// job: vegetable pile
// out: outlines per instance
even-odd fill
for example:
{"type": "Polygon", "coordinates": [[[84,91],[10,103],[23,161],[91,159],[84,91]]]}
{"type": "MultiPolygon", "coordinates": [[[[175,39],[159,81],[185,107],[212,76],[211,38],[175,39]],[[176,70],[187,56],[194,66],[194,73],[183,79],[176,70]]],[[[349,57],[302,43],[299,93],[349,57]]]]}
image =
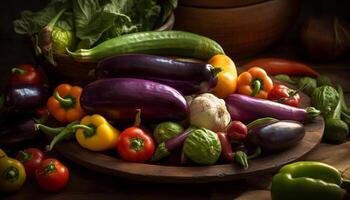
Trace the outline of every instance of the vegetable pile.
{"type": "MultiPolygon", "coordinates": [[[[329,80],[302,63],[274,58],[258,59],[243,66],[248,70],[238,75],[235,64],[224,52],[219,44],[206,37],[182,31],[151,31],[163,23],[176,6],[177,1],[132,0],[128,1],[106,0],[51,0],[47,7],[37,12],[23,11],[21,19],[15,21],[16,33],[32,35],[37,38],[38,50],[50,60],[53,53],[66,54],[78,62],[98,62],[94,72],[95,80],[82,87],[63,83],[55,86],[51,93],[41,82],[40,75],[34,67],[25,65],[12,69],[13,74],[3,95],[2,108],[8,113],[28,113],[31,117],[38,112],[41,119],[29,121],[30,128],[44,133],[50,141],[45,150],[51,151],[57,143],[72,139],[85,150],[106,152],[115,151],[120,159],[131,162],[162,164],[173,164],[171,158],[176,157],[176,165],[194,166],[199,165],[211,165],[219,163],[234,163],[244,170],[249,168],[249,161],[263,155],[278,153],[290,148],[295,148],[305,135],[305,125],[321,114],[327,120],[324,136],[325,141],[338,143],[344,141],[349,135],[350,110],[345,103],[341,86],[334,87],[329,80]],[[313,107],[301,108],[302,95],[298,95],[301,90],[312,97],[313,107]],[[286,84],[273,82],[272,75],[276,75],[276,79],[299,86],[293,90],[286,84]],[[189,61],[179,57],[198,58],[202,61],[189,61]],[[47,122],[47,117],[56,122],[56,126],[50,126],[47,122]],[[288,76],[306,76],[297,78],[288,76]]],[[[59,191],[68,183],[69,171],[57,160],[43,160],[42,154],[34,152],[30,149],[19,153],[18,159],[22,161],[28,177],[35,177],[41,187],[48,191],[59,191]]],[[[286,170],[276,182],[293,182],[285,174],[294,173],[286,170]]],[[[18,173],[24,173],[21,165],[17,163],[18,173]]],[[[23,183],[22,179],[16,179],[19,188],[23,183]]],[[[13,172],[9,172],[8,178],[13,178],[13,172]]],[[[9,187],[9,191],[17,190],[9,187]]]]}

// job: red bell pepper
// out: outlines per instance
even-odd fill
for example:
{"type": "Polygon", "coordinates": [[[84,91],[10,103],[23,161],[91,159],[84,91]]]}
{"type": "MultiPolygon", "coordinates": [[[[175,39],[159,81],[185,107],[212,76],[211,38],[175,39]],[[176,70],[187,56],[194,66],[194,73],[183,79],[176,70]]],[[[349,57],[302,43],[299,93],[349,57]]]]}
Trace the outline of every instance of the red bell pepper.
{"type": "Polygon", "coordinates": [[[145,162],[151,159],[152,156],[155,150],[155,145],[153,140],[151,136],[148,135],[145,131],[140,128],[139,129],[140,123],[140,111],[138,111],[135,122],[134,126],[126,129],[119,135],[119,138],[117,144],[117,148],[118,152],[122,159],[133,162],[145,162]]]}
{"type": "Polygon", "coordinates": [[[268,95],[268,99],[274,101],[278,102],[291,106],[296,107],[300,107],[300,97],[296,90],[291,89],[284,85],[280,84],[275,84],[273,88],[269,93],[268,95]]]}
{"type": "Polygon", "coordinates": [[[36,85],[41,83],[41,77],[40,73],[36,70],[34,66],[28,64],[19,65],[19,66],[15,68],[12,68],[12,74],[10,77],[10,83],[13,84],[31,84],[36,85]]]}
{"type": "Polygon", "coordinates": [[[230,141],[242,141],[246,138],[248,134],[248,130],[246,126],[246,125],[239,121],[231,121],[227,127],[226,130],[227,136],[230,141]]]}

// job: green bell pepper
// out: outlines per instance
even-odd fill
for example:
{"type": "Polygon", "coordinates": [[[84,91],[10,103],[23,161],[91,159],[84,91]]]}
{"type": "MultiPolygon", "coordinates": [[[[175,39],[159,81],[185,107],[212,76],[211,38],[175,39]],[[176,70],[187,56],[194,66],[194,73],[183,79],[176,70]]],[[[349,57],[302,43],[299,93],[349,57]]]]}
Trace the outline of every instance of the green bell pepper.
{"type": "Polygon", "coordinates": [[[300,161],[285,166],[280,169],[279,173],[274,176],[272,182],[271,192],[272,200],[296,200],[300,199],[315,200],[339,200],[343,199],[346,192],[342,187],[348,188],[349,182],[341,177],[341,173],[335,168],[331,166],[324,163],[312,161],[300,161]]]}

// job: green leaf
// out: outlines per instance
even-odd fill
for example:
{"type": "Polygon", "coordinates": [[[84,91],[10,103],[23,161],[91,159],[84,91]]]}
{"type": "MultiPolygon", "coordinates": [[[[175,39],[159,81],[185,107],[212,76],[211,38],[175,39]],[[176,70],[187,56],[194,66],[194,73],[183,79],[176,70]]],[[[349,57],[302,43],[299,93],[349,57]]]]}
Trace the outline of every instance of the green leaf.
{"type": "Polygon", "coordinates": [[[178,4],[178,0],[164,0],[162,4],[161,5],[162,7],[160,17],[158,21],[157,22],[157,27],[159,27],[164,24],[169,17],[172,11],[176,8],[178,4]]]}
{"type": "Polygon", "coordinates": [[[32,35],[39,32],[43,27],[47,25],[52,18],[63,8],[67,8],[67,10],[61,18],[62,22],[58,23],[61,28],[68,29],[73,29],[72,23],[69,23],[72,19],[68,17],[72,15],[70,10],[71,4],[69,0],[51,0],[48,5],[44,8],[36,12],[26,10],[22,12],[20,18],[13,21],[14,27],[14,31],[19,34],[28,34],[32,35]]]}
{"type": "Polygon", "coordinates": [[[118,24],[118,27],[123,28],[126,24],[130,23],[131,19],[126,15],[120,13],[121,9],[115,5],[115,3],[106,1],[104,2],[108,2],[102,6],[98,0],[75,0],[73,5],[75,17],[76,33],[77,37],[90,46],[97,42],[105,32],[117,24],[118,24]]]}

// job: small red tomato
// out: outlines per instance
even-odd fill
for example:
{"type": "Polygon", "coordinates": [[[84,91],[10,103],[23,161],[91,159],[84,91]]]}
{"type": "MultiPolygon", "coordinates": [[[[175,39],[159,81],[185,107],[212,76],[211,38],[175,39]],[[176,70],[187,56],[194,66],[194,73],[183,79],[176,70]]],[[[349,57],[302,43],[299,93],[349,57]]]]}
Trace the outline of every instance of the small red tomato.
{"type": "Polygon", "coordinates": [[[50,158],[44,160],[41,165],[36,171],[36,180],[39,185],[45,190],[51,192],[56,192],[62,189],[67,185],[69,178],[69,170],[61,163],[58,160],[50,158]]]}
{"type": "Polygon", "coordinates": [[[247,136],[248,132],[246,125],[239,121],[231,121],[226,130],[227,136],[230,141],[240,141],[244,140],[247,136]]]}
{"type": "Polygon", "coordinates": [[[41,77],[40,73],[36,70],[34,66],[28,64],[24,64],[17,67],[13,68],[12,69],[12,73],[10,77],[10,83],[13,84],[32,84],[37,85],[41,83],[41,77]]]}
{"type": "Polygon", "coordinates": [[[155,145],[153,139],[148,135],[141,129],[137,127],[131,127],[126,129],[120,134],[117,145],[117,148],[118,152],[122,159],[133,162],[144,162],[149,160],[152,156],[155,150],[155,145]]]}
{"type": "Polygon", "coordinates": [[[44,159],[44,153],[40,150],[36,148],[28,148],[21,151],[19,151],[16,158],[18,160],[22,163],[25,169],[27,177],[30,178],[36,177],[35,176],[35,174],[37,167],[38,169],[44,159]]]}
{"type": "Polygon", "coordinates": [[[273,89],[269,92],[268,97],[269,100],[279,102],[283,104],[284,104],[295,107],[300,107],[300,97],[296,90],[291,89],[284,85],[280,84],[274,84],[274,85],[273,89]]]}

